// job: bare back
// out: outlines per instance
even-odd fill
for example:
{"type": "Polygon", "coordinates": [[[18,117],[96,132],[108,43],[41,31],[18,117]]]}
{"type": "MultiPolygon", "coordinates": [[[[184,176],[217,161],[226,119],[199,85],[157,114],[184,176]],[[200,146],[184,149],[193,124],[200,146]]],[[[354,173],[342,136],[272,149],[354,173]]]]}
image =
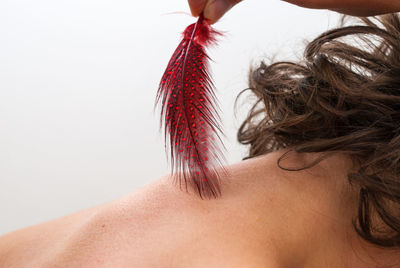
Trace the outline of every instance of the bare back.
{"type": "MultiPolygon", "coordinates": [[[[113,202],[45,223],[14,232],[0,238],[0,267],[199,267],[364,267],[377,267],[372,260],[364,256],[367,252],[351,229],[351,217],[355,213],[356,201],[350,189],[338,179],[346,168],[347,162],[338,158],[328,176],[320,176],[320,168],[295,173],[283,171],[275,166],[279,152],[229,166],[230,177],[224,182],[222,197],[216,200],[201,200],[195,194],[182,192],[172,184],[168,176],[151,183],[134,193],[113,202]]],[[[332,162],[324,165],[326,170],[332,162]]],[[[293,163],[299,163],[298,159],[294,159],[293,163]]]]}

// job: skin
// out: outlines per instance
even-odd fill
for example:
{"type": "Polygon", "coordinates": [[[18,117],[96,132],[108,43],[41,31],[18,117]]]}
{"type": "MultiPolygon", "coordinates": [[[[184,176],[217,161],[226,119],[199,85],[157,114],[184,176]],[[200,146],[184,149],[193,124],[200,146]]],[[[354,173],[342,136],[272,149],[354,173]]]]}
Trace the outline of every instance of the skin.
{"type": "MultiPolygon", "coordinates": [[[[358,16],[371,16],[397,12],[400,12],[400,0],[285,0],[285,1],[302,7],[316,9],[327,9],[349,15],[358,16]]],[[[204,11],[204,17],[208,19],[210,24],[214,24],[216,22],[228,11],[237,4],[241,2],[241,0],[188,0],[188,1],[192,15],[197,17],[204,11]]]]}
{"type": "MultiPolygon", "coordinates": [[[[356,268],[395,267],[400,263],[399,253],[380,249],[369,245],[357,237],[352,228],[351,221],[357,206],[356,190],[347,184],[346,174],[352,167],[348,158],[342,155],[337,155],[323,161],[317,166],[305,171],[293,172],[283,171],[276,166],[276,160],[284,151],[273,153],[228,166],[229,176],[223,180],[223,196],[216,200],[201,200],[191,192],[187,193],[172,184],[169,175],[151,183],[134,193],[113,202],[89,209],[58,219],[13,232],[0,238],[0,267],[133,267],[144,268],[225,267],[318,268],[322,267],[333,268],[351,267],[356,268]]],[[[281,164],[288,167],[303,165],[319,156],[312,154],[301,155],[293,154],[281,164]]]]}
{"type": "MultiPolygon", "coordinates": [[[[348,184],[347,173],[353,169],[351,162],[345,155],[338,154],[305,171],[287,172],[276,167],[276,160],[284,151],[279,151],[227,167],[230,176],[222,181],[223,196],[216,200],[200,200],[192,193],[184,193],[171,184],[171,178],[167,176],[153,182],[134,193],[112,202],[44,223],[18,230],[0,237],[0,268],[25,267],[164,267],[172,268],[189,267],[226,267],[317,268],[321,267],[334,268],[350,267],[355,268],[398,267],[400,262],[399,252],[382,249],[367,243],[358,237],[351,224],[357,210],[357,189],[348,184]]],[[[332,1],[336,5],[329,5],[328,1],[319,1],[317,5],[305,0],[294,3],[302,6],[316,8],[327,8],[345,13],[370,15],[395,11],[386,4],[370,1],[376,8],[358,9],[343,1],[332,1]]],[[[293,155],[282,163],[288,167],[302,166],[316,158],[317,154],[293,155]]],[[[212,22],[216,21],[237,2],[224,6],[217,0],[214,4],[217,9],[204,13],[212,22]]],[[[192,11],[195,16],[207,8],[213,9],[212,2],[190,0],[192,11]]]]}

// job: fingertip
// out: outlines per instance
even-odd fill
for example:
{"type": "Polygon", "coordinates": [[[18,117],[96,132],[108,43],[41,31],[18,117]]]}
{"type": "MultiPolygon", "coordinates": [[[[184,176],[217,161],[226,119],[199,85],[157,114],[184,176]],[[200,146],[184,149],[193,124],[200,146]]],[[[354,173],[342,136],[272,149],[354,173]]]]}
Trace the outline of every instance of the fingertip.
{"type": "Polygon", "coordinates": [[[191,12],[192,16],[197,17],[199,16],[204,9],[206,5],[207,1],[205,0],[188,0],[189,7],[191,12]]]}
{"type": "Polygon", "coordinates": [[[216,21],[211,20],[205,17],[204,16],[204,20],[207,24],[211,25],[215,23],[216,21]]]}
{"type": "Polygon", "coordinates": [[[227,0],[217,0],[215,1],[210,1],[206,6],[204,10],[204,16],[209,24],[213,24],[219,20],[225,13],[233,7],[233,3],[231,1],[227,0]]]}

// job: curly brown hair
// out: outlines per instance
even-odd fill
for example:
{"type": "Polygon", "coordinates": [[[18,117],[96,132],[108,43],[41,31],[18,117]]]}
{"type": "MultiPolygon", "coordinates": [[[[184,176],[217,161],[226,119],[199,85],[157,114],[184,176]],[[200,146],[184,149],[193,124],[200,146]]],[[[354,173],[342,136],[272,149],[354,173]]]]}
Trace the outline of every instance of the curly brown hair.
{"type": "MultiPolygon", "coordinates": [[[[304,59],[296,63],[292,62],[261,63],[259,67],[250,69],[249,80],[249,90],[258,98],[238,131],[238,139],[241,144],[250,145],[249,154],[245,159],[290,147],[298,153],[323,152],[340,152],[348,154],[357,166],[357,172],[348,174],[349,183],[359,187],[359,203],[358,214],[353,220],[353,225],[357,233],[368,242],[379,246],[396,248],[400,248],[400,18],[397,13],[370,18],[356,18],[357,22],[346,26],[344,18],[340,27],[323,33],[307,45],[304,54],[304,59]],[[374,220],[373,215],[377,215],[384,228],[374,220]]],[[[298,170],[306,169],[318,163],[320,160],[298,170]]]]}

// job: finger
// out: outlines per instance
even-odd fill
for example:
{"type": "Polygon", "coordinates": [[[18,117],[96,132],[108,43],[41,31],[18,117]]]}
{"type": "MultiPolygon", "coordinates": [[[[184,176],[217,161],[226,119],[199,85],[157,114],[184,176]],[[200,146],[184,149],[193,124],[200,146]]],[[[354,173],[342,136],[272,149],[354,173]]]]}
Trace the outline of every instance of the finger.
{"type": "Polygon", "coordinates": [[[207,1],[208,0],[188,0],[188,2],[192,15],[196,17],[200,15],[203,11],[206,5],[207,1]]]}
{"type": "Polygon", "coordinates": [[[224,14],[228,11],[236,4],[242,0],[210,0],[212,1],[208,1],[205,7],[204,12],[204,17],[209,20],[209,23],[212,24],[219,20],[224,14]]]}
{"type": "MultiPolygon", "coordinates": [[[[283,0],[283,1],[302,7],[316,9],[326,9],[330,6],[328,5],[334,5],[339,6],[343,0],[298,0],[283,0]]],[[[347,0],[345,0],[346,3],[347,0]]]]}

